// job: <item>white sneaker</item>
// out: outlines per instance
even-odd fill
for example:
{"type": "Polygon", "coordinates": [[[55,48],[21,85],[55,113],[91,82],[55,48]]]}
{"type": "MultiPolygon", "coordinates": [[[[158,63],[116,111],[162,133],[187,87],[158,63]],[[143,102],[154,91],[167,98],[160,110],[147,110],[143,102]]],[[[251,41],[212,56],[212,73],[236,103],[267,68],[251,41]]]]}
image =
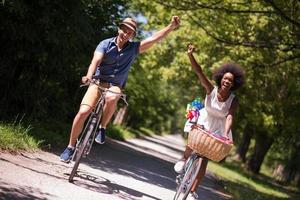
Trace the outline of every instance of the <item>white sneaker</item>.
{"type": "Polygon", "coordinates": [[[179,162],[178,160],[174,166],[174,168],[175,172],[180,173],[182,172],[184,167],[185,161],[186,160],[179,160],[179,162]]]}
{"type": "Polygon", "coordinates": [[[187,199],[185,200],[198,200],[198,195],[194,192],[190,192],[188,195],[187,199]]]}

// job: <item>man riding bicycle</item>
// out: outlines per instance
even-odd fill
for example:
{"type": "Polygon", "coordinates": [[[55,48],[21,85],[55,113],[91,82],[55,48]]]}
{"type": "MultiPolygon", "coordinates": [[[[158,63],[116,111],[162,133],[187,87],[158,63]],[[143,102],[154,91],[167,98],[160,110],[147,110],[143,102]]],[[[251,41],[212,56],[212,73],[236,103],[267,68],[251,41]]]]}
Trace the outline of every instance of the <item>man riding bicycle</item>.
{"type": "MultiPolygon", "coordinates": [[[[118,35],[115,37],[106,39],[100,42],[96,49],[92,60],[86,75],[82,77],[82,82],[85,83],[92,79],[93,75],[100,81],[100,86],[107,88],[111,91],[118,93],[124,88],[127,78],[129,70],[134,60],[139,53],[143,53],[156,43],[167,36],[172,31],[179,26],[180,21],[178,16],[173,16],[169,25],[140,42],[135,42],[131,41],[136,34],[137,28],[137,24],[135,20],[131,18],[126,18],[118,25],[118,35]]],[[[70,136],[69,143],[67,147],[60,156],[60,160],[64,162],[69,162],[74,152],[76,141],[82,131],[85,121],[93,109],[100,97],[98,90],[97,85],[91,83],[83,98],[79,110],[73,121],[70,136]]],[[[95,139],[96,143],[103,144],[105,141],[105,130],[112,116],[116,109],[117,103],[119,99],[118,95],[107,93],[106,98],[106,103],[103,110],[103,115],[97,135],[95,139]]]]}

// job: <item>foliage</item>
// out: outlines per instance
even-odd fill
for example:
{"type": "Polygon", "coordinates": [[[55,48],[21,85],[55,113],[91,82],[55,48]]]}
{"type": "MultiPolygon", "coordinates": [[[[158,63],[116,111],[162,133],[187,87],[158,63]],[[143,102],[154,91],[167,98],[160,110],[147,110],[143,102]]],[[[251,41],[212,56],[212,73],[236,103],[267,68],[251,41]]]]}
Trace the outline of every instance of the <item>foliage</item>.
{"type": "Polygon", "coordinates": [[[110,126],[107,131],[107,136],[111,137],[111,138],[123,141],[126,139],[128,139],[134,137],[134,134],[127,128],[123,126],[117,125],[113,126],[110,126]]]}
{"type": "Polygon", "coordinates": [[[26,127],[23,125],[21,121],[20,122],[8,123],[0,122],[0,131],[1,135],[0,140],[0,150],[4,150],[12,152],[21,151],[19,150],[33,151],[37,150],[39,148],[41,141],[36,140],[36,139],[29,134],[31,128],[30,126],[26,127]]]}
{"type": "Polygon", "coordinates": [[[128,84],[126,90],[129,96],[129,101],[127,124],[131,127],[137,129],[142,126],[150,128],[153,130],[163,131],[164,130],[169,130],[168,123],[167,123],[174,114],[177,108],[174,106],[176,98],[174,96],[166,83],[160,78],[160,74],[153,70],[146,69],[148,66],[143,67],[144,56],[140,60],[140,62],[134,66],[129,77],[128,84]]]}
{"type": "Polygon", "coordinates": [[[78,106],[80,99],[75,95],[79,85],[80,77],[86,73],[88,65],[92,56],[92,52],[99,41],[115,33],[116,29],[112,26],[124,13],[126,9],[125,1],[121,0],[114,1],[110,0],[95,0],[91,1],[87,0],[63,1],[52,0],[32,1],[24,0],[18,1],[10,0],[2,4],[0,13],[1,23],[0,29],[1,33],[0,41],[2,46],[0,55],[1,59],[0,88],[1,86],[0,105],[0,119],[11,119],[19,113],[26,114],[26,118],[30,118],[39,121],[53,118],[60,119],[68,119],[67,117],[73,116],[75,106],[78,106]],[[112,12],[116,14],[111,15],[112,12]]]}
{"type": "MultiPolygon", "coordinates": [[[[300,73],[299,60],[300,56],[299,31],[300,5],[298,1],[203,1],[194,0],[178,2],[174,0],[166,1],[157,0],[151,5],[145,0],[135,0],[134,4],[148,20],[147,29],[152,31],[153,27],[166,23],[174,13],[181,17],[181,28],[165,42],[161,43],[162,47],[154,50],[163,77],[172,85],[177,88],[178,93],[177,99],[182,102],[196,93],[203,94],[195,77],[190,75],[191,71],[185,53],[187,43],[193,43],[197,49],[195,54],[197,59],[202,66],[206,74],[211,75],[211,71],[222,63],[230,60],[239,63],[244,67],[247,77],[246,86],[236,93],[240,102],[240,107],[235,119],[234,130],[242,130],[248,121],[255,126],[256,132],[264,136],[259,138],[274,138],[274,144],[282,150],[293,149],[293,145],[299,142],[299,137],[297,133],[299,129],[299,108],[299,77],[300,73]],[[167,57],[167,64],[163,64],[167,57]]],[[[155,57],[151,54],[144,59],[148,66],[158,67],[148,62],[155,57]]],[[[239,132],[234,131],[235,141],[238,142],[240,137],[239,132]]]]}

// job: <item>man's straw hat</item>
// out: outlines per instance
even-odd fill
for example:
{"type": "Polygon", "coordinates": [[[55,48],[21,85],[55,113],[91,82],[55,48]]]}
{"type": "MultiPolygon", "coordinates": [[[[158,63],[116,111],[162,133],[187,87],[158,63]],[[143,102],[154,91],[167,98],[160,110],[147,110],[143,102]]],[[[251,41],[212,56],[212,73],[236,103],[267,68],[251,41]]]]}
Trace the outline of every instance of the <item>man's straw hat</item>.
{"type": "Polygon", "coordinates": [[[133,33],[136,33],[137,25],[136,21],[131,18],[126,18],[119,24],[119,28],[122,24],[123,25],[129,28],[135,32],[133,33]]]}

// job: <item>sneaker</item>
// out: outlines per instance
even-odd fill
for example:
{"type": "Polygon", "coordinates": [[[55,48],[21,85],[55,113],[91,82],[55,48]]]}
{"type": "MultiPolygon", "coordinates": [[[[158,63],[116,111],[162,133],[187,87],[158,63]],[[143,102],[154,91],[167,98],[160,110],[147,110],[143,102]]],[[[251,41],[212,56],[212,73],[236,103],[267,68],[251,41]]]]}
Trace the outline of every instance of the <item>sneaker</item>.
{"type": "Polygon", "coordinates": [[[75,150],[73,148],[67,147],[60,156],[60,160],[64,162],[68,162],[70,161],[75,150]]]}
{"type": "Polygon", "coordinates": [[[188,195],[186,200],[198,200],[198,194],[197,196],[196,192],[190,192],[188,195]]]}
{"type": "Polygon", "coordinates": [[[175,165],[174,164],[174,168],[175,172],[179,173],[183,173],[182,172],[184,168],[185,160],[182,159],[182,160],[177,161],[175,165]]]}
{"type": "Polygon", "coordinates": [[[100,144],[104,144],[105,140],[105,129],[104,128],[100,128],[98,131],[97,135],[95,139],[96,142],[100,144]]]}

